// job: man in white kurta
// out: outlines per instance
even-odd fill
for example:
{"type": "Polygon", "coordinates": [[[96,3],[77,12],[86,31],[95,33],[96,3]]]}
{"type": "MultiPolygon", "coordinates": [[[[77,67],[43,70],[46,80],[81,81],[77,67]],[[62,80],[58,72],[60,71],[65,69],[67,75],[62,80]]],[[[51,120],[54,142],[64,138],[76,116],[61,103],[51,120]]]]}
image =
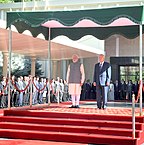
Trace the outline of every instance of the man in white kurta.
{"type": "Polygon", "coordinates": [[[78,61],[79,59],[78,55],[74,54],[72,57],[72,63],[68,66],[67,75],[67,82],[69,86],[69,94],[71,95],[72,99],[72,106],[69,108],[79,108],[79,103],[81,91],[81,87],[84,82],[85,78],[84,68],[83,64],[82,64],[78,61]]]}

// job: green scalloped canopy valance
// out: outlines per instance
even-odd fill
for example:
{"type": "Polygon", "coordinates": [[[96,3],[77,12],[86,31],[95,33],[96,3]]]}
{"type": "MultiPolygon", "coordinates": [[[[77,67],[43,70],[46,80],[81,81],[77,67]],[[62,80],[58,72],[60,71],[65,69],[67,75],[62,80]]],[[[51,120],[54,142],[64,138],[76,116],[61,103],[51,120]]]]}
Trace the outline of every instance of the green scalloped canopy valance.
{"type": "MultiPolygon", "coordinates": [[[[139,24],[143,23],[144,18],[143,13],[143,6],[135,6],[131,7],[119,7],[115,8],[99,9],[86,10],[64,11],[49,11],[21,12],[7,12],[7,27],[9,27],[14,24],[17,29],[21,34],[24,30],[29,30],[35,38],[38,34],[42,33],[45,37],[47,40],[49,36],[47,28],[42,26],[41,25],[48,21],[53,20],[57,21],[65,26],[72,26],[76,24],[80,21],[86,19],[90,20],[98,24],[103,25],[107,25],[119,18],[127,18],[134,22],[134,23],[139,24]]],[[[104,39],[114,34],[119,34],[123,35],[123,36],[131,39],[136,37],[139,35],[139,31],[138,24],[137,26],[109,27],[103,27],[87,28],[86,26],[83,28],[51,28],[51,39],[62,34],[74,40],[76,40],[85,35],[92,35],[100,39],[104,39]]]]}

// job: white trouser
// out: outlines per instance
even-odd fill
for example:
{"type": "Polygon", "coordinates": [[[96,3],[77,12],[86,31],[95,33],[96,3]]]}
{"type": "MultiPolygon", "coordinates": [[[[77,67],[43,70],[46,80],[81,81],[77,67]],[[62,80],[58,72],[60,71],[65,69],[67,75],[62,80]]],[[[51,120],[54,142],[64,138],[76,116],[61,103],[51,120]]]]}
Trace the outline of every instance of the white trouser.
{"type": "Polygon", "coordinates": [[[79,105],[80,95],[73,95],[71,96],[72,98],[72,104],[73,106],[78,105],[79,105]]]}

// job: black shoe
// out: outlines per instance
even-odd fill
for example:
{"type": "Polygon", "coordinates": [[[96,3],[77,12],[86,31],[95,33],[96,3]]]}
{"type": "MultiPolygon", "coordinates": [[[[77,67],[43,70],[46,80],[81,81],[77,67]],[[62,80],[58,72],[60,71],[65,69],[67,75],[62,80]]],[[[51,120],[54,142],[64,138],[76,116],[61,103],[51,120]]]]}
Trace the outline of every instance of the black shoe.
{"type": "Polygon", "coordinates": [[[99,109],[101,109],[101,107],[96,107],[99,109]]]}
{"type": "Polygon", "coordinates": [[[104,110],[106,110],[106,106],[101,108],[104,110]]]}
{"type": "Polygon", "coordinates": [[[75,108],[80,108],[79,105],[76,105],[75,108]]]}
{"type": "Polygon", "coordinates": [[[73,105],[68,108],[77,108],[73,105]]]}

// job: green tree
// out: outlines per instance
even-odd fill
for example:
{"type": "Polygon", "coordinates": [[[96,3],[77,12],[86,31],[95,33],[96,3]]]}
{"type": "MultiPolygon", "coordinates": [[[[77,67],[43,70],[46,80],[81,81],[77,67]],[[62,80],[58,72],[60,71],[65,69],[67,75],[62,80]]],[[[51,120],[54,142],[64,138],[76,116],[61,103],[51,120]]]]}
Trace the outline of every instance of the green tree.
{"type": "Polygon", "coordinates": [[[38,76],[42,75],[44,73],[41,68],[43,67],[41,67],[42,65],[40,63],[36,62],[36,70],[35,75],[38,76]]]}
{"type": "MultiPolygon", "coordinates": [[[[23,61],[24,65],[24,67],[22,68],[18,67],[16,68],[12,71],[12,75],[19,76],[26,76],[30,75],[31,71],[31,60],[29,59],[24,59],[24,63],[23,61]]],[[[36,69],[35,75],[38,76],[42,75],[43,73],[41,69],[41,63],[40,65],[37,61],[36,63],[36,66],[35,71],[36,69]]]]}
{"type": "Polygon", "coordinates": [[[11,0],[0,0],[0,3],[6,3],[13,2],[11,0]]]}
{"type": "MultiPolygon", "coordinates": [[[[23,0],[0,0],[0,3],[6,3],[19,2],[23,2],[23,0]]],[[[24,0],[24,2],[27,2],[32,1],[34,0],[24,0]]]]}
{"type": "MultiPolygon", "coordinates": [[[[23,2],[23,0],[13,0],[13,2],[23,2]]],[[[34,0],[24,0],[24,2],[29,2],[34,0]]]]}

